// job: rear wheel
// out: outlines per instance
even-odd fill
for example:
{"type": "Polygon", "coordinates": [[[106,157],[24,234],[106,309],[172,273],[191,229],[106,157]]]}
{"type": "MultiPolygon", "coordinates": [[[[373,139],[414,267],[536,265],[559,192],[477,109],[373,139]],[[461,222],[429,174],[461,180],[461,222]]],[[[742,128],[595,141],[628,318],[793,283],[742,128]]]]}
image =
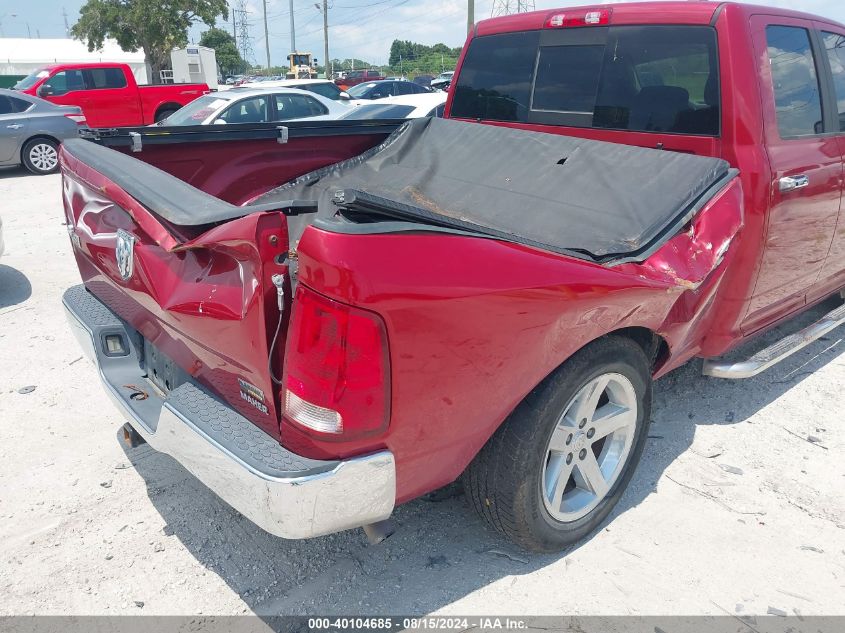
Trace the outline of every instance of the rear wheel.
{"type": "Polygon", "coordinates": [[[608,336],[581,350],[536,388],[514,411],[477,456],[464,475],[465,492],[478,511],[493,527],[524,548],[536,551],[557,551],[579,540],[598,527],[616,505],[632,475],[643,449],[651,408],[651,381],[648,359],[640,346],[625,337],[608,336]]]}
{"type": "Polygon", "coordinates": [[[51,139],[43,138],[36,138],[29,141],[25,144],[22,150],[22,160],[25,166],[30,172],[40,175],[53,173],[58,170],[58,143],[51,139]]]}
{"type": "Polygon", "coordinates": [[[154,117],[155,122],[159,122],[165,119],[175,113],[179,109],[175,108],[169,108],[167,109],[163,109],[156,113],[155,118],[154,117]]]}

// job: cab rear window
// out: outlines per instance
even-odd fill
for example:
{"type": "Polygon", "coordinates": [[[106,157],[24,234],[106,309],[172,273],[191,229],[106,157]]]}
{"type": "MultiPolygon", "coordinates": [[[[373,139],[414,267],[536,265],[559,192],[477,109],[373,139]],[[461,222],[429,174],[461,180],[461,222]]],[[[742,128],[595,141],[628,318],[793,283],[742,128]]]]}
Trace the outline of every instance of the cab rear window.
{"type": "Polygon", "coordinates": [[[716,136],[720,128],[720,105],[716,34],[710,26],[648,25],[644,26],[591,27],[507,33],[474,38],[458,77],[452,109],[452,117],[637,131],[716,136]]]}

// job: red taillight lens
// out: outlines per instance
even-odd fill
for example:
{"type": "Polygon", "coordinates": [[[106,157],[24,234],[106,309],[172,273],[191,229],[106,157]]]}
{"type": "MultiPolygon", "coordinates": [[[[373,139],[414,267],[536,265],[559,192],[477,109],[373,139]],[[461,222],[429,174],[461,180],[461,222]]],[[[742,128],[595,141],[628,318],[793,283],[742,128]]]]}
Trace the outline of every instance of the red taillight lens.
{"type": "Polygon", "coordinates": [[[84,114],[65,114],[64,116],[69,119],[73,121],[78,125],[82,125],[86,124],[86,118],[84,114]]]}
{"type": "Polygon", "coordinates": [[[300,284],[297,288],[289,330],[283,382],[286,420],[327,439],[345,439],[378,433],[386,428],[389,415],[390,378],[386,331],[382,319],[376,314],[328,299],[300,284]]]}
{"type": "Polygon", "coordinates": [[[584,26],[605,25],[610,22],[611,9],[597,9],[593,10],[550,14],[547,18],[545,24],[545,28],[559,28],[584,26]]]}

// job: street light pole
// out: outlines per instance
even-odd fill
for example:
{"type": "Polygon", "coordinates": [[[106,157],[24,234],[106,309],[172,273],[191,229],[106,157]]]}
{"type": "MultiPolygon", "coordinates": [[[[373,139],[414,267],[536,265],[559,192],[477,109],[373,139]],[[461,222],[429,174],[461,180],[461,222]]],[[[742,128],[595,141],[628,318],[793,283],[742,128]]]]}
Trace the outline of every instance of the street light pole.
{"type": "Polygon", "coordinates": [[[473,30],[474,22],[474,0],[468,0],[468,7],[467,30],[468,35],[473,30]]]}
{"type": "Polygon", "coordinates": [[[322,4],[323,6],[324,39],[324,66],[326,79],[330,79],[329,70],[329,44],[328,21],[328,0],[323,0],[322,4]]]}
{"type": "Polygon", "coordinates": [[[293,0],[290,0],[289,4],[290,22],[291,46],[291,51],[292,53],[296,52],[295,33],[295,26],[294,13],[293,0]]]}
{"type": "Polygon", "coordinates": [[[267,0],[263,0],[264,26],[265,40],[266,54],[266,58],[268,73],[271,66],[270,53],[269,34],[268,30],[267,9],[267,0]]]}

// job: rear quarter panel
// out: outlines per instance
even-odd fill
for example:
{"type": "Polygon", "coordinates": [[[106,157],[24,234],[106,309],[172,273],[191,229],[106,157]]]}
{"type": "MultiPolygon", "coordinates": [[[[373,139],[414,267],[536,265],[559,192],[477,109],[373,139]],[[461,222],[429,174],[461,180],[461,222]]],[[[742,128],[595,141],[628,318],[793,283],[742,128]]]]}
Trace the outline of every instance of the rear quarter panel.
{"type": "Polygon", "coordinates": [[[581,347],[611,331],[638,326],[659,334],[667,343],[669,353],[659,360],[654,372],[662,374],[696,354],[718,304],[718,292],[733,251],[734,239],[742,224],[742,192],[736,179],[687,228],[642,264],[625,264],[610,268],[497,240],[439,234],[345,235],[310,226],[299,243],[299,281],[327,296],[377,312],[384,318],[388,332],[392,393],[390,425],[384,437],[341,446],[308,440],[283,422],[282,441],[289,448],[318,456],[344,456],[387,446],[397,456],[398,502],[406,501],[454,480],[518,403],[550,373],[581,347]]]}

